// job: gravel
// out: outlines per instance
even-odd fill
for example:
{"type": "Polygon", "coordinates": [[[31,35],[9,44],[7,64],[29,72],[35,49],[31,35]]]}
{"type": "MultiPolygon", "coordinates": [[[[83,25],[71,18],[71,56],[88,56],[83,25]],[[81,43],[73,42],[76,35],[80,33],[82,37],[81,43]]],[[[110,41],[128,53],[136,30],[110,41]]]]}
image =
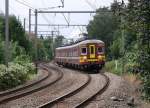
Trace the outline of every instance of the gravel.
{"type": "Polygon", "coordinates": [[[69,96],[66,98],[58,102],[53,106],[50,108],[61,108],[59,107],[64,108],[73,108],[77,105],[80,104],[90,98],[94,95],[98,93],[96,92],[100,92],[98,91],[101,90],[105,85],[106,81],[104,77],[104,76],[96,74],[91,74],[90,77],[91,75],[91,79],[87,86],[82,89],[79,91],[75,93],[73,94],[75,95],[69,96]]]}
{"type": "Polygon", "coordinates": [[[88,108],[134,108],[132,107],[137,108],[141,108],[137,106],[138,102],[135,100],[134,106],[132,106],[128,105],[128,103],[132,97],[133,89],[132,85],[131,85],[128,83],[122,78],[118,76],[111,73],[106,73],[106,74],[110,79],[110,84],[107,90],[101,95],[98,95],[87,105],[83,107],[88,108]]]}
{"type": "MultiPolygon", "coordinates": [[[[62,68],[61,70],[62,70],[64,75],[63,78],[52,85],[44,89],[26,96],[9,102],[4,104],[2,104],[1,103],[0,108],[31,108],[35,107],[34,108],[40,105],[57,98],[60,96],[64,96],[63,95],[76,89],[85,83],[88,79],[86,75],[82,73],[80,73],[76,71],[71,70],[62,68]]],[[[93,98],[90,102],[82,107],[87,108],[143,108],[141,107],[140,107],[140,103],[138,99],[133,95],[134,90],[133,86],[129,84],[129,83],[119,76],[115,75],[111,73],[105,73],[110,79],[110,84],[107,90],[102,94],[101,95],[99,94],[93,98]],[[132,106],[129,104],[127,104],[134,100],[134,106],[132,106]]],[[[69,108],[78,103],[82,101],[83,98],[91,94],[94,90],[95,91],[98,86],[104,83],[104,82],[103,78],[99,77],[98,74],[93,74],[92,76],[96,78],[92,84],[93,88],[92,89],[90,88],[83,89],[83,91],[76,94],[79,94],[77,95],[73,95],[72,98],[67,98],[61,101],[57,104],[52,107],[65,108],[69,108]],[[98,80],[100,81],[98,82],[95,81],[99,79],[103,79],[102,80],[98,80]]]]}
{"type": "Polygon", "coordinates": [[[83,84],[87,81],[87,76],[83,74],[79,73],[73,74],[76,72],[71,72],[69,69],[69,71],[66,69],[64,69],[62,70],[64,75],[63,76],[61,80],[60,80],[48,87],[39,91],[26,96],[9,102],[4,104],[0,105],[0,108],[19,108],[17,107],[22,108],[34,108],[40,105],[57,98],[60,96],[65,94],[77,88],[83,84]]]}

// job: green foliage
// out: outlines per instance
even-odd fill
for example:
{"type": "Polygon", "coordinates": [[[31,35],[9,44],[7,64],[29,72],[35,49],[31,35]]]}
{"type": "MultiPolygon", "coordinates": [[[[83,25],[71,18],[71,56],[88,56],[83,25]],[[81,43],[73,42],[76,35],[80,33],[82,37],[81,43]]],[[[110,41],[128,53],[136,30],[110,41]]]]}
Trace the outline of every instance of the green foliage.
{"type": "MultiPolygon", "coordinates": [[[[9,37],[10,41],[17,42],[19,46],[23,47],[27,53],[28,51],[29,53],[30,47],[30,42],[31,41],[27,40],[24,29],[23,28],[20,21],[17,20],[15,16],[9,16],[9,37]]],[[[4,17],[2,14],[0,17],[0,38],[3,42],[5,39],[5,22],[4,17]]]]}
{"type": "Polygon", "coordinates": [[[107,72],[111,72],[117,74],[117,75],[121,75],[122,71],[122,64],[121,59],[117,60],[113,60],[108,62],[106,62],[105,69],[107,72]]]}
{"type": "Polygon", "coordinates": [[[14,63],[24,66],[27,70],[27,72],[31,74],[35,74],[35,67],[33,63],[31,63],[31,59],[30,56],[26,55],[19,55],[21,56],[17,56],[14,60],[13,59],[14,63]]]}
{"type": "Polygon", "coordinates": [[[46,49],[43,43],[43,40],[40,40],[39,38],[37,47],[38,49],[38,60],[46,60],[46,56],[48,55],[46,51],[46,49]]]}
{"type": "Polygon", "coordinates": [[[35,69],[35,67],[33,63],[31,63],[32,57],[32,53],[34,50],[33,43],[28,40],[27,40],[25,32],[22,26],[20,21],[17,20],[15,16],[10,16],[9,19],[9,27],[10,27],[9,31],[10,37],[9,50],[10,54],[9,56],[10,61],[14,61],[9,63],[8,67],[2,64],[5,60],[5,53],[4,55],[5,49],[4,51],[5,45],[4,40],[5,32],[5,28],[4,15],[0,15],[0,90],[3,90],[11,88],[19,85],[24,83],[26,81],[34,74],[34,75],[36,74],[35,69]]]}
{"type": "Polygon", "coordinates": [[[107,12],[112,10],[108,9],[110,8],[103,7],[105,8],[101,8],[97,10],[97,14],[94,16],[94,20],[90,21],[90,22],[87,27],[87,30],[90,37],[94,38],[99,39],[105,42],[106,49],[106,53],[108,57],[111,57],[109,52],[112,51],[109,48],[112,44],[115,34],[116,36],[115,31],[118,29],[119,25],[120,22],[118,22],[118,18],[111,12],[107,12]]]}
{"type": "Polygon", "coordinates": [[[50,38],[48,38],[43,41],[44,48],[45,46],[46,54],[47,54],[46,57],[47,60],[52,60],[52,39],[50,38]]]}
{"type": "Polygon", "coordinates": [[[113,59],[117,59],[121,57],[122,56],[121,53],[122,41],[120,35],[121,37],[121,34],[119,30],[114,33],[114,38],[112,43],[109,48],[110,52],[109,53],[109,57],[110,55],[113,59]]]}
{"type": "Polygon", "coordinates": [[[63,43],[62,44],[64,37],[62,36],[57,36],[57,38],[55,40],[55,46],[56,48],[62,45],[63,43]]]}
{"type": "Polygon", "coordinates": [[[11,63],[13,62],[9,63],[8,67],[7,67],[4,65],[0,65],[0,90],[3,90],[18,86],[19,85],[25,82],[28,78],[29,74],[31,74],[31,73],[35,68],[33,64],[29,63],[26,64],[26,63],[22,65],[17,63],[11,63]]]}
{"type": "MultiPolygon", "coordinates": [[[[14,60],[12,59],[17,57],[15,56],[17,56],[25,54],[25,51],[23,47],[19,46],[17,42],[10,42],[10,50],[9,50],[11,54],[10,60],[14,60]]],[[[4,41],[0,41],[0,63],[4,63],[4,57],[5,59],[4,52],[5,54],[4,46],[5,48],[4,44],[5,45],[4,41]]]]}
{"type": "Polygon", "coordinates": [[[115,70],[115,63],[114,61],[108,62],[106,64],[106,70],[109,70],[117,74],[121,72],[120,70],[126,70],[124,71],[127,72],[139,72],[141,76],[144,83],[143,86],[143,95],[146,99],[150,100],[150,65],[149,67],[150,61],[150,37],[149,39],[150,33],[150,19],[149,15],[150,9],[150,0],[129,0],[128,4],[125,5],[123,1],[122,2],[117,2],[117,0],[113,0],[115,1],[112,4],[110,9],[104,8],[100,8],[98,12],[95,16],[93,21],[91,21],[87,28],[89,35],[98,39],[99,39],[103,40],[106,44],[106,52],[107,56],[113,60],[114,59],[119,59],[118,61],[120,65],[123,69],[115,70]],[[112,11],[112,13],[107,13],[108,10],[112,11]]]}
{"type": "Polygon", "coordinates": [[[4,54],[4,42],[0,41],[0,64],[3,63],[4,63],[4,57],[5,59],[4,54]]]}
{"type": "Polygon", "coordinates": [[[134,52],[136,51],[132,51],[127,53],[126,53],[124,58],[126,58],[126,62],[125,67],[126,71],[124,72],[135,73],[139,73],[140,66],[137,60],[139,56],[139,54],[137,53],[134,52]]]}
{"type": "Polygon", "coordinates": [[[29,56],[27,55],[19,55],[13,60],[15,63],[24,64],[31,62],[31,60],[29,56]]]}
{"type": "Polygon", "coordinates": [[[11,40],[16,41],[18,42],[19,46],[23,46],[21,47],[25,48],[26,51],[30,50],[29,49],[29,41],[26,39],[25,32],[22,26],[20,21],[17,20],[15,16],[10,16],[9,21],[10,19],[9,23],[10,29],[10,36],[11,40]]]}
{"type": "Polygon", "coordinates": [[[150,1],[148,0],[138,0],[132,1],[130,0],[128,6],[128,11],[126,18],[128,22],[128,24],[127,28],[131,31],[136,34],[136,39],[138,48],[136,53],[140,54],[136,60],[138,63],[140,67],[140,72],[144,83],[143,88],[144,93],[144,97],[150,100],[150,79],[150,65],[149,67],[150,61],[150,37],[149,39],[150,34],[149,29],[150,31],[150,19],[149,15],[150,9],[150,5],[149,7],[150,1]]]}

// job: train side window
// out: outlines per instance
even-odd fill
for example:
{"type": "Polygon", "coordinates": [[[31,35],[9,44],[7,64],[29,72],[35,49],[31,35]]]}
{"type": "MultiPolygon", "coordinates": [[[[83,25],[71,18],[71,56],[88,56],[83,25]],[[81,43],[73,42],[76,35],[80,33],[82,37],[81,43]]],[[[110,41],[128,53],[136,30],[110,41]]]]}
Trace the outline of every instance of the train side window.
{"type": "Polygon", "coordinates": [[[83,55],[87,55],[87,49],[88,48],[84,47],[82,48],[81,49],[81,54],[83,55]]]}

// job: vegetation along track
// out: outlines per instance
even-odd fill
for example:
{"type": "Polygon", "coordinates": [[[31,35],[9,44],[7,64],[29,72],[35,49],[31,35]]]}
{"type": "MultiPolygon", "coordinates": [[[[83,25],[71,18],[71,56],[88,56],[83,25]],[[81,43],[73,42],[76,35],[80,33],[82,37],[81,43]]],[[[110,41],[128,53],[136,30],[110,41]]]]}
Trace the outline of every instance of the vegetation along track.
{"type": "Polygon", "coordinates": [[[110,82],[108,77],[104,74],[91,74],[89,75],[90,79],[86,84],[73,92],[72,92],[69,94],[62,96],[61,96],[56,99],[52,101],[50,101],[44,104],[39,106],[38,108],[60,108],[58,107],[65,108],[76,108],[80,107],[86,103],[91,99],[97,95],[97,94],[101,94],[106,90],[109,85],[109,81],[110,82]]]}
{"type": "Polygon", "coordinates": [[[10,106],[15,108],[17,107],[22,108],[34,108],[50,101],[54,101],[60,97],[63,97],[80,88],[85,85],[85,84],[89,82],[90,78],[88,74],[85,74],[71,70],[66,69],[62,68],[60,68],[52,64],[49,64],[49,69],[54,71],[54,72],[58,71],[62,71],[63,73],[63,77],[59,80],[50,86],[47,87],[43,89],[33,93],[29,95],[27,95],[23,97],[10,101],[9,102],[5,104],[5,103],[0,105],[0,107],[7,108],[11,107],[10,106]],[[53,68],[55,69],[52,69],[53,68]]]}
{"type": "Polygon", "coordinates": [[[4,103],[8,103],[6,102],[19,98],[32,93],[42,89],[54,83],[58,80],[62,78],[61,77],[64,75],[59,71],[55,72],[55,73],[51,71],[49,71],[49,69],[47,65],[45,64],[40,64],[39,67],[41,70],[42,71],[39,71],[44,73],[42,74],[38,77],[42,77],[30,83],[20,86],[16,88],[5,91],[0,93],[0,104],[4,103]]]}

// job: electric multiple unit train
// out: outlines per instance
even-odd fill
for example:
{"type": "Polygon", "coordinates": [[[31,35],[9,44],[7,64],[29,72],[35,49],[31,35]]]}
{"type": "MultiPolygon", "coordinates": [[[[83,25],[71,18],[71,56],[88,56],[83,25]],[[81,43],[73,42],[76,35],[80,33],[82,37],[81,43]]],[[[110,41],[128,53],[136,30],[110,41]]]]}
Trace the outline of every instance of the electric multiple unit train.
{"type": "Polygon", "coordinates": [[[93,69],[100,70],[105,64],[105,45],[103,41],[94,39],[86,39],[84,40],[79,42],[73,43],[75,44],[59,47],[55,49],[55,61],[57,64],[69,67],[72,67],[80,69],[93,69]]]}

